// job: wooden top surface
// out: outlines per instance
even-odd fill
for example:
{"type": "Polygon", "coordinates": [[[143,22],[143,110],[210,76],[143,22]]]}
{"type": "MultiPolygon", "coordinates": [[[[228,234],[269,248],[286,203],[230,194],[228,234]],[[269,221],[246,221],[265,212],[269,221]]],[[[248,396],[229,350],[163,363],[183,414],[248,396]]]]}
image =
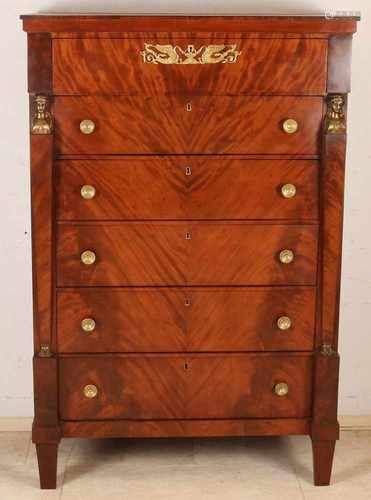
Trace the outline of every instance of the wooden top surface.
{"type": "Polygon", "coordinates": [[[215,16],[205,15],[166,15],[114,14],[110,13],[102,14],[52,14],[22,15],[23,29],[28,32],[40,33],[75,32],[116,32],[227,32],[237,32],[308,33],[317,33],[344,34],[356,32],[356,25],[361,16],[356,12],[331,12],[327,14],[279,15],[219,15],[215,16]]]}

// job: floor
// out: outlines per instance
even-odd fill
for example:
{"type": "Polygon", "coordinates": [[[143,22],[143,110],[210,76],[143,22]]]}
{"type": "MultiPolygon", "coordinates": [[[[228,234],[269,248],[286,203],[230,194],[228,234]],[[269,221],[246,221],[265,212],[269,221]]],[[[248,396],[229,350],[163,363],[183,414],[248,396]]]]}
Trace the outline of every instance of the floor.
{"type": "Polygon", "coordinates": [[[311,445],[308,437],[230,439],[184,440],[84,440],[64,439],[59,447],[58,490],[42,491],[38,489],[36,457],[29,433],[0,432],[0,500],[226,500],[358,500],[371,499],[371,432],[365,431],[344,431],[336,449],[332,485],[328,487],[312,487],[311,445]]]}

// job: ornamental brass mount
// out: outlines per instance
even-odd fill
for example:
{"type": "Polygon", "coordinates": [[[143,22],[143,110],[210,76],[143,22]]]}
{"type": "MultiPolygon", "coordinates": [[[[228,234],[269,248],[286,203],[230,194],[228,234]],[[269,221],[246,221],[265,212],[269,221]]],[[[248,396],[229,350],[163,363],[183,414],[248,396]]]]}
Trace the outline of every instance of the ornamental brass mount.
{"type": "Polygon", "coordinates": [[[328,99],[326,121],[326,129],[327,133],[334,134],[342,134],[346,132],[346,122],[344,110],[345,102],[345,98],[341,95],[331,95],[328,99]]]}
{"type": "Polygon", "coordinates": [[[229,45],[212,45],[202,46],[198,49],[193,45],[188,45],[185,50],[178,46],[144,43],[144,49],[141,53],[144,63],[161,64],[201,64],[236,63],[238,56],[242,53],[237,50],[237,45],[233,44],[229,45]]]}
{"type": "Polygon", "coordinates": [[[327,357],[336,356],[337,356],[337,352],[334,350],[330,344],[323,344],[321,347],[320,354],[327,357]]]}
{"type": "Polygon", "coordinates": [[[39,95],[34,98],[32,114],[31,129],[31,133],[34,135],[42,135],[51,134],[52,130],[52,117],[49,108],[50,104],[48,98],[45,96],[39,95]]]}
{"type": "Polygon", "coordinates": [[[51,353],[49,345],[43,344],[41,344],[39,354],[38,352],[38,357],[40,357],[47,358],[52,357],[52,353],[51,353]]]}

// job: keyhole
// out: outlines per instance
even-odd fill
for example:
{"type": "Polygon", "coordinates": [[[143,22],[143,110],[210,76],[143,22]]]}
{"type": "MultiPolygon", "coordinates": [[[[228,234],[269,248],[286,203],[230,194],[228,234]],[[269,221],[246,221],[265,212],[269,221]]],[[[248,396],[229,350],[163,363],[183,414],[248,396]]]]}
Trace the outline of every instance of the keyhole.
{"type": "Polygon", "coordinates": [[[190,232],[186,232],[185,239],[187,240],[191,240],[192,238],[191,234],[190,232]]]}
{"type": "Polygon", "coordinates": [[[189,299],[185,299],[185,302],[184,303],[186,307],[192,306],[191,305],[191,300],[189,299]]]}
{"type": "Polygon", "coordinates": [[[191,167],[188,166],[187,168],[186,166],[185,173],[187,176],[191,176],[192,174],[192,172],[191,167]]]}
{"type": "Polygon", "coordinates": [[[190,102],[186,104],[186,111],[191,112],[192,110],[192,102],[191,104],[190,102]]]}
{"type": "Polygon", "coordinates": [[[186,363],[185,361],[184,365],[184,369],[186,372],[189,368],[187,361],[186,363]]]}

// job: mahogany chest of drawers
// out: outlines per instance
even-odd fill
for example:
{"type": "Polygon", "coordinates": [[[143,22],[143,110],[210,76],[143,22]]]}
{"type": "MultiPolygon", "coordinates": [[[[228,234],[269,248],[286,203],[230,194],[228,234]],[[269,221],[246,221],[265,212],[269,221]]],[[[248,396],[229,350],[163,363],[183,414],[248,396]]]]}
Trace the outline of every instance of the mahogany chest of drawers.
{"type": "Polygon", "coordinates": [[[61,437],[160,437],[251,436],[308,434],[313,443],[315,485],[329,484],[333,454],[339,430],[337,419],[338,354],[337,343],[347,102],[352,34],[356,31],[356,17],[292,17],[52,16],[23,16],[24,29],[28,32],[30,113],[35,341],[34,370],[35,412],[33,439],[37,448],[42,488],[56,488],[57,447],[61,437]]]}

